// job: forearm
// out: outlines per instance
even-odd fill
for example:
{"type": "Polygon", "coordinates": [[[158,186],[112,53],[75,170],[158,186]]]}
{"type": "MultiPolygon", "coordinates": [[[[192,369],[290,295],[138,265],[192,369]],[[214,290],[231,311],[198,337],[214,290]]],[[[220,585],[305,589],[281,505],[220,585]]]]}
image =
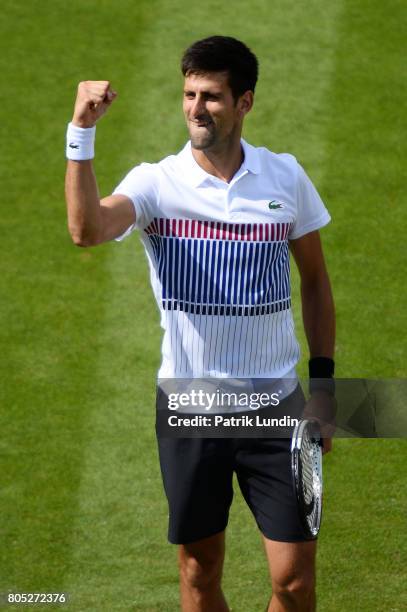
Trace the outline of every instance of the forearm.
{"type": "Polygon", "coordinates": [[[116,97],[117,93],[111,90],[109,81],[84,81],[79,84],[72,121],[68,126],[67,139],[67,166],[65,182],[65,190],[69,231],[74,242],[79,246],[91,246],[99,243],[104,240],[103,217],[99,193],[93,166],[95,127],[96,123],[103,115],[116,97]]]}
{"type": "Polygon", "coordinates": [[[333,358],[335,345],[335,311],[332,293],[328,276],[325,274],[319,278],[312,282],[302,282],[301,286],[302,306],[303,321],[311,358],[314,357],[326,357],[333,358]]]}
{"type": "Polygon", "coordinates": [[[92,160],[77,161],[67,160],[67,166],[65,182],[65,193],[67,206],[68,226],[73,242],[79,246],[89,246],[93,244],[97,244],[100,238],[102,221],[99,191],[93,167],[92,160]]]}

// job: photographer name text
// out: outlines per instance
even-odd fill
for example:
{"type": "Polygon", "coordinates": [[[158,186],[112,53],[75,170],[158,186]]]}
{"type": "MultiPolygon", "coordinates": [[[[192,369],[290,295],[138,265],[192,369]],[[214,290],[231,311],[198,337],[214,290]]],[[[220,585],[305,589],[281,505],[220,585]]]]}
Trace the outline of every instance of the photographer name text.
{"type": "Polygon", "coordinates": [[[175,415],[168,416],[168,425],[171,427],[292,427],[298,424],[298,420],[287,415],[280,418],[242,415],[243,416],[232,416],[214,415],[210,416],[198,415],[191,417],[187,417],[175,415]]]}

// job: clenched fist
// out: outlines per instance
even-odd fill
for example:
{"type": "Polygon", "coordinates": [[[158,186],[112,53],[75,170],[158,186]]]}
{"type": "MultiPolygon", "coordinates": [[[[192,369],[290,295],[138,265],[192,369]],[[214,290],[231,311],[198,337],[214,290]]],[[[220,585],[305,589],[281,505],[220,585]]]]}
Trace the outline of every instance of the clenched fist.
{"type": "Polygon", "coordinates": [[[107,110],[117,95],[117,93],[111,89],[109,81],[84,81],[78,84],[77,97],[75,103],[74,112],[72,122],[75,125],[82,128],[88,128],[93,127],[98,120],[107,110]]]}

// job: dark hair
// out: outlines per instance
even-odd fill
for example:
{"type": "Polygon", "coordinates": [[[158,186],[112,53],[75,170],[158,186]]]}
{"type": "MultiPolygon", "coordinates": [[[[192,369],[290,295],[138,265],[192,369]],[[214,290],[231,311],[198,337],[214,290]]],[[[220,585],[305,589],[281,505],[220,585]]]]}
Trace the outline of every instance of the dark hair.
{"type": "Polygon", "coordinates": [[[181,68],[183,75],[211,72],[227,72],[230,86],[235,100],[245,92],[249,90],[254,92],[258,76],[258,59],[246,45],[235,38],[224,36],[212,36],[193,43],[184,53],[181,62],[181,68]]]}

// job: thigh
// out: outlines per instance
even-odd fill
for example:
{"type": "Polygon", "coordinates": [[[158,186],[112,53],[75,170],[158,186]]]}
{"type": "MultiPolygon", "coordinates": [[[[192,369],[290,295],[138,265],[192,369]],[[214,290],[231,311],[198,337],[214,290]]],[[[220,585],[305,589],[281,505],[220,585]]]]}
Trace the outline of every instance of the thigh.
{"type": "Polygon", "coordinates": [[[158,438],[159,456],[163,482],[169,506],[169,523],[168,538],[170,542],[177,544],[187,544],[198,541],[223,531],[227,526],[229,511],[233,496],[233,448],[230,440],[197,438],[158,438]]]}
{"type": "Polygon", "coordinates": [[[293,486],[291,468],[291,441],[287,439],[253,439],[242,444],[236,456],[236,472],[240,488],[247,503],[254,516],[261,533],[270,540],[285,542],[300,542],[306,540],[300,520],[293,486]]]}
{"type": "MultiPolygon", "coordinates": [[[[291,437],[284,438],[257,438],[241,440],[236,455],[236,472],[242,493],[257,522],[259,528],[263,535],[270,540],[284,542],[300,542],[306,540],[300,520],[297,505],[293,484],[291,465],[291,437]]],[[[304,397],[299,385],[295,391],[279,405],[280,414],[288,413],[298,418],[303,410],[304,402],[304,397]]],[[[273,414],[273,408],[267,412],[273,414]]]]}

